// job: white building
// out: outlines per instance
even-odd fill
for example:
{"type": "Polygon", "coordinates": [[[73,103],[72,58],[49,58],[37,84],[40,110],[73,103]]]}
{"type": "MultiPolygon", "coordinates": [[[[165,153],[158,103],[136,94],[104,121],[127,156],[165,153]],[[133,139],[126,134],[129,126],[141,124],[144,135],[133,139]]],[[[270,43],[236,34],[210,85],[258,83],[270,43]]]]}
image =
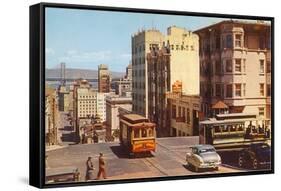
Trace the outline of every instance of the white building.
{"type": "Polygon", "coordinates": [[[112,136],[115,130],[119,129],[119,117],[120,113],[119,112],[119,108],[122,108],[127,110],[128,111],[132,111],[132,98],[130,97],[109,96],[108,97],[107,95],[106,102],[106,118],[107,130],[107,134],[108,136],[112,136]]]}
{"type": "Polygon", "coordinates": [[[77,91],[77,117],[80,118],[85,118],[95,116],[96,116],[97,113],[100,117],[102,121],[106,121],[106,106],[105,101],[106,95],[110,94],[108,93],[101,93],[96,91],[91,88],[78,88],[77,91]]]}

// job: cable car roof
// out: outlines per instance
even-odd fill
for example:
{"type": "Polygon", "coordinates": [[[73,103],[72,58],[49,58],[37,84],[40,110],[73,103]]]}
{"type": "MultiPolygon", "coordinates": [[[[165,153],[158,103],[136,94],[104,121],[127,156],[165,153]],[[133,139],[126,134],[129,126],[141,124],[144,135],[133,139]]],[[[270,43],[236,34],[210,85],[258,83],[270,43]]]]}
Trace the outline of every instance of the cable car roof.
{"type": "Polygon", "coordinates": [[[256,121],[260,119],[254,118],[248,118],[236,119],[232,119],[218,120],[215,118],[210,118],[210,119],[203,121],[199,122],[201,126],[202,125],[211,125],[220,124],[235,123],[239,123],[249,121],[256,121]]]}

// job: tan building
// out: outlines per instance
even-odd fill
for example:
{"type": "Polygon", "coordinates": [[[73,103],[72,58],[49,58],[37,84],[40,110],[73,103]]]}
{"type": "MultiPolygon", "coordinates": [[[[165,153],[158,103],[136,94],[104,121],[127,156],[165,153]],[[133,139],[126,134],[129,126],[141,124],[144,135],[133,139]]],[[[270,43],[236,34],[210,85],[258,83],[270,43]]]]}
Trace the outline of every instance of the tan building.
{"type": "Polygon", "coordinates": [[[45,127],[46,145],[48,146],[52,145],[56,145],[59,143],[58,132],[59,113],[58,108],[58,102],[55,90],[49,87],[46,87],[45,98],[45,127]]]}
{"type": "Polygon", "coordinates": [[[73,97],[69,97],[69,98],[71,101],[70,108],[74,109],[73,110],[72,115],[72,123],[74,127],[76,134],[77,139],[79,136],[80,138],[79,130],[79,126],[78,122],[79,118],[78,113],[78,103],[77,101],[78,97],[77,92],[78,88],[80,89],[85,88],[83,89],[87,89],[91,88],[91,85],[87,80],[81,79],[77,80],[76,79],[70,87],[70,96],[72,95],[73,97]]]}
{"type": "Polygon", "coordinates": [[[169,124],[170,129],[169,130],[169,136],[197,136],[199,132],[199,123],[200,101],[200,96],[198,95],[184,95],[180,93],[169,93],[168,95],[167,93],[168,107],[168,115],[167,120],[169,124]]]}
{"type": "Polygon", "coordinates": [[[170,71],[171,74],[170,79],[170,85],[177,80],[184,81],[188,80],[195,83],[186,84],[184,89],[187,94],[199,94],[199,75],[198,36],[194,34],[186,29],[177,27],[176,26],[172,26],[167,29],[167,35],[162,34],[161,32],[155,29],[143,31],[139,32],[132,37],[132,59],[133,81],[133,112],[143,115],[148,117],[148,86],[149,86],[148,79],[148,74],[147,55],[152,51],[153,47],[158,50],[165,46],[169,46],[171,58],[170,59],[171,66],[170,71]],[[195,75],[186,75],[188,71],[190,73],[198,73],[198,76],[195,75]]]}
{"type": "Polygon", "coordinates": [[[166,96],[167,92],[172,92],[174,86],[179,82],[181,86],[180,89],[181,93],[188,95],[199,95],[199,61],[198,36],[185,29],[176,27],[168,27],[167,35],[161,46],[156,45],[152,45],[151,52],[147,54],[148,94],[148,118],[157,124],[157,130],[158,136],[165,136],[169,135],[169,127],[167,123],[167,98],[166,96]]]}
{"type": "Polygon", "coordinates": [[[270,75],[271,67],[271,62],[270,53],[271,49],[270,40],[271,27],[270,24],[258,21],[256,22],[250,22],[227,20],[195,31],[200,37],[200,91],[202,98],[202,110],[206,117],[212,116],[213,112],[211,107],[219,101],[223,101],[229,108],[229,113],[237,113],[239,112],[256,114],[261,117],[270,118],[271,103],[270,105],[271,83],[270,75]]]}
{"type": "Polygon", "coordinates": [[[158,45],[158,46],[162,45],[163,39],[164,38],[160,31],[154,29],[146,30],[140,31],[133,35],[131,40],[132,42],[132,88],[133,108],[133,112],[148,117],[148,104],[147,99],[148,95],[147,64],[147,60],[146,55],[150,52],[152,45],[158,45]]]}
{"type": "MultiPolygon", "coordinates": [[[[113,132],[118,131],[119,131],[119,117],[120,113],[119,112],[119,108],[122,108],[128,111],[132,111],[132,98],[130,97],[109,96],[108,96],[106,99],[106,119],[107,131],[107,135],[108,137],[112,137],[115,133],[113,132]]],[[[114,137],[117,138],[119,137],[114,137]]]]}
{"type": "Polygon", "coordinates": [[[107,93],[110,92],[110,74],[108,68],[108,66],[104,64],[100,64],[98,67],[98,91],[103,93],[107,93]]]}

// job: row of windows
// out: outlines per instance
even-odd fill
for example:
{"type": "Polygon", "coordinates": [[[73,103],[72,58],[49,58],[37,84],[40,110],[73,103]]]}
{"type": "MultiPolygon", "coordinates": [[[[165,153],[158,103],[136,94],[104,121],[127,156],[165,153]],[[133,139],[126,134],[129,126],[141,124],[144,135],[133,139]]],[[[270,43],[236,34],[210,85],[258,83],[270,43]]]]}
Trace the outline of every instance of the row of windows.
{"type": "Polygon", "coordinates": [[[172,45],[174,44],[170,45],[170,49],[173,50],[188,50],[186,51],[190,50],[193,51],[194,50],[194,46],[192,44],[191,46],[185,45],[172,45]]]}
{"type": "Polygon", "coordinates": [[[91,98],[95,99],[97,97],[94,95],[85,95],[87,96],[83,95],[80,95],[79,98],[91,98]]]}
{"type": "Polygon", "coordinates": [[[185,123],[190,124],[190,109],[188,108],[183,107],[179,106],[177,107],[176,105],[172,105],[172,119],[180,120],[180,122],[184,122],[185,123]]]}
{"type": "Polygon", "coordinates": [[[228,34],[220,36],[220,34],[218,34],[214,33],[213,37],[211,37],[211,42],[210,44],[210,39],[202,40],[202,42],[201,46],[204,51],[209,51],[211,45],[212,50],[220,49],[222,45],[223,48],[241,48],[245,46],[245,44],[251,48],[255,48],[255,49],[259,48],[260,49],[269,48],[271,47],[270,40],[266,43],[265,37],[264,36],[260,36],[257,43],[259,45],[254,45],[250,43],[250,41],[246,39],[246,42],[244,39],[244,35],[241,33],[232,34],[228,34]]]}
{"type": "Polygon", "coordinates": [[[96,101],[83,101],[79,100],[79,104],[85,104],[96,103],[96,101]]]}
{"type": "Polygon", "coordinates": [[[134,77],[141,76],[139,77],[145,76],[145,70],[144,69],[142,70],[133,70],[132,72],[132,76],[134,77]]]}
{"type": "Polygon", "coordinates": [[[80,108],[95,108],[97,106],[95,105],[79,105],[80,108]]]}
{"type": "Polygon", "coordinates": [[[134,105],[133,103],[133,107],[132,110],[139,113],[143,113],[144,112],[144,108],[142,106],[134,105]]]}
{"type": "MultiPolygon", "coordinates": [[[[221,75],[224,73],[222,72],[229,73],[245,73],[246,71],[246,59],[243,59],[237,58],[233,60],[231,59],[227,59],[222,63],[224,63],[224,67],[223,67],[221,62],[220,61],[216,61],[214,64],[214,70],[211,65],[210,70],[209,72],[206,65],[204,69],[202,68],[204,67],[202,64],[204,63],[201,63],[201,72],[202,71],[206,70],[205,71],[205,75],[209,75],[210,72],[211,75],[215,74],[216,75],[221,75]]],[[[265,72],[265,61],[264,59],[260,59],[259,62],[259,74],[264,74],[265,72]]],[[[267,62],[267,72],[271,72],[270,66],[271,68],[271,63],[269,62],[267,62]]],[[[204,73],[200,73],[203,74],[204,74],[204,73]]]]}
{"type": "MultiPolygon", "coordinates": [[[[212,85],[211,94],[212,96],[221,97],[231,98],[232,97],[242,97],[246,96],[246,85],[244,82],[243,84],[239,83],[234,83],[236,84],[226,84],[228,85],[220,84],[215,84],[214,88],[212,85]],[[224,92],[224,87],[225,89],[226,92],[224,92]]],[[[264,83],[260,83],[259,86],[259,96],[265,96],[265,85],[264,83]]],[[[269,85],[267,85],[267,90],[266,88],[267,96],[271,96],[271,86],[269,85]]],[[[208,90],[203,90],[203,89],[202,85],[201,87],[202,92],[206,92],[208,90]]]]}
{"type": "Polygon", "coordinates": [[[133,100],[144,101],[145,100],[145,96],[143,95],[138,94],[134,93],[132,94],[132,98],[133,100]]]}
{"type": "Polygon", "coordinates": [[[154,137],[154,133],[153,128],[148,128],[146,129],[134,129],[133,132],[134,138],[143,138],[150,137],[154,137]]]}
{"type": "MultiPolygon", "coordinates": [[[[246,90],[247,88],[245,83],[226,84],[226,85],[218,83],[211,87],[210,92],[208,92],[208,90],[207,86],[201,85],[200,87],[201,89],[200,90],[203,94],[203,95],[208,97],[209,96],[224,97],[228,98],[237,97],[245,97],[246,95],[246,90]]],[[[260,83],[259,86],[259,90],[258,95],[263,97],[264,96],[271,96],[271,85],[269,84],[265,85],[264,83],[260,83]]]]}
{"type": "Polygon", "coordinates": [[[143,82],[138,82],[140,83],[135,82],[133,83],[132,84],[133,89],[134,88],[145,89],[145,83],[143,82]]]}
{"type": "Polygon", "coordinates": [[[135,58],[133,61],[133,65],[138,65],[145,64],[145,58],[141,57],[139,58],[135,58]]]}

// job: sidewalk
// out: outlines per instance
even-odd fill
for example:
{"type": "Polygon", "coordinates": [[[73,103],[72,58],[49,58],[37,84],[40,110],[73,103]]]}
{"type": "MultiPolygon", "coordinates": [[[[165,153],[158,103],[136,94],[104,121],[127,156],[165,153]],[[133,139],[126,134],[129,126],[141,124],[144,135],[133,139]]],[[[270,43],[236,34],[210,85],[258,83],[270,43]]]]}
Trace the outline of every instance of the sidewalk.
{"type": "Polygon", "coordinates": [[[50,146],[46,146],[45,150],[48,151],[56,150],[61,149],[69,146],[63,145],[52,145],[50,146]]]}

